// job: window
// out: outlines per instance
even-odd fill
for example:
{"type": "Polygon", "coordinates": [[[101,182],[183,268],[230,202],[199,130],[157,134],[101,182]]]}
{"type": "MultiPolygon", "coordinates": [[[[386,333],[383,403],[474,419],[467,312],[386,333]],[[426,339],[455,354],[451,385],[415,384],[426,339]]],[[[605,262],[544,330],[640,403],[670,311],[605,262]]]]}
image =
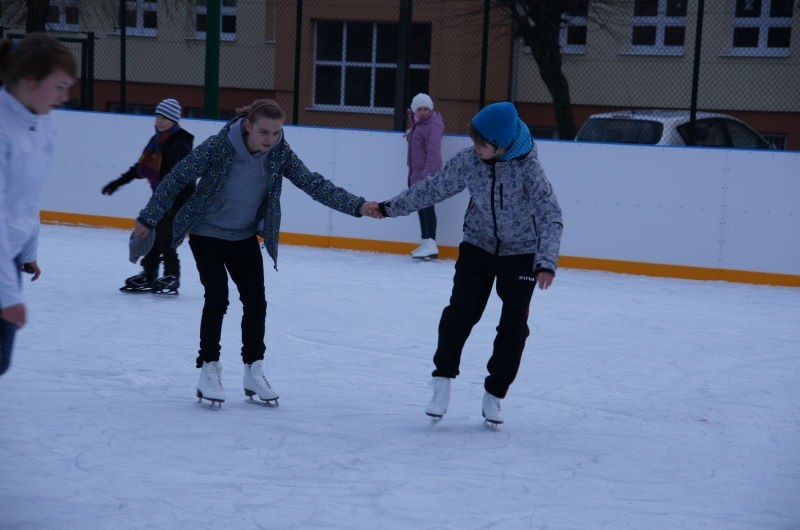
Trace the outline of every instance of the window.
{"type": "Polygon", "coordinates": [[[77,0],[50,0],[47,14],[46,29],[50,31],[72,31],[70,32],[80,31],[79,20],[79,10],[77,4],[77,0]]]}
{"type": "Polygon", "coordinates": [[[788,135],[785,133],[763,133],[762,135],[769,144],[776,149],[781,150],[786,150],[788,135]]]}
{"type": "Polygon", "coordinates": [[[736,0],[732,36],[732,53],[736,55],[773,55],[788,56],[791,38],[791,28],[793,12],[793,0],[736,0]]]}
{"type": "Polygon", "coordinates": [[[630,52],[634,53],[670,55],[682,55],[685,37],[687,6],[687,0],[634,0],[634,9],[631,26],[630,52]]]}
{"type": "MultiPolygon", "coordinates": [[[[397,65],[397,52],[398,25],[391,23],[320,21],[315,26],[314,92],[313,97],[314,107],[326,110],[374,111],[380,113],[390,113],[394,106],[395,80],[397,65]]],[[[426,24],[413,24],[409,53],[409,93],[428,92],[430,61],[431,26],[426,24]]]]}
{"type": "Polygon", "coordinates": [[[126,0],[125,23],[126,33],[131,35],[154,36],[157,34],[157,0],[126,0]]]}
{"type": "MultiPolygon", "coordinates": [[[[220,40],[231,41],[235,40],[236,36],[237,0],[222,0],[221,11],[221,31],[220,40]]],[[[195,36],[200,39],[206,39],[207,17],[207,0],[197,0],[197,4],[195,18],[195,36]]]]}
{"type": "Polygon", "coordinates": [[[589,0],[579,0],[571,2],[563,18],[560,33],[560,43],[562,53],[569,54],[582,54],[586,52],[587,32],[588,10],[589,0]]]}

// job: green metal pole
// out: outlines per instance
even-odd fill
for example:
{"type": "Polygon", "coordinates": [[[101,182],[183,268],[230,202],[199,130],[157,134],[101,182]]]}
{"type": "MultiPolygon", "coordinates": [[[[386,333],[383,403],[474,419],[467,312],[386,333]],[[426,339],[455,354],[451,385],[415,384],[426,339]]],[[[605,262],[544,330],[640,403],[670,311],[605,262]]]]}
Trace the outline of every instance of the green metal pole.
{"type": "Polygon", "coordinates": [[[208,0],[207,5],[206,38],[204,104],[204,117],[215,120],[218,116],[219,100],[219,74],[221,19],[221,0],[208,0]]]}

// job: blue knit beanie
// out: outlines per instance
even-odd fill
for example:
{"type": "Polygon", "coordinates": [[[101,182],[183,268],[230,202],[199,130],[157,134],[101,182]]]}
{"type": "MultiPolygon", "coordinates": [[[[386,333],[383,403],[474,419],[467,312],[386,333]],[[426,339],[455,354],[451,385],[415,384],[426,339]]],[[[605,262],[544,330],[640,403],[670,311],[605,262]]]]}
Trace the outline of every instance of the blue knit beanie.
{"type": "Polygon", "coordinates": [[[509,160],[529,152],[532,147],[532,139],[527,125],[520,120],[515,106],[509,102],[497,102],[489,105],[476,114],[471,123],[475,128],[489,143],[498,148],[503,148],[507,150],[500,159],[509,160]]]}
{"type": "Polygon", "coordinates": [[[516,137],[516,133],[518,114],[513,104],[509,102],[500,102],[488,105],[476,114],[472,120],[471,123],[480,134],[492,145],[499,148],[508,148],[516,137]]]}

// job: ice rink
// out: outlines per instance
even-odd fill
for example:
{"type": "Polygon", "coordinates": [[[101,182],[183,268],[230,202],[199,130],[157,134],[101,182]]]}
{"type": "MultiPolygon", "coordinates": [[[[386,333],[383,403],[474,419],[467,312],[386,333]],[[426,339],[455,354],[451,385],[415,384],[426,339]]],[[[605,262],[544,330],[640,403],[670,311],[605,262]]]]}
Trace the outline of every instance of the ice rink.
{"type": "Polygon", "coordinates": [[[278,409],[247,403],[241,387],[240,306],[234,290],[223,333],[223,381],[229,398],[219,411],[196,403],[196,355],[202,292],[188,245],[179,247],[183,268],[181,295],[173,298],[119,293],[121,281],[139,270],[127,261],[126,231],[43,225],[39,261],[44,276],[25,287],[31,323],[18,334],[12,367],[0,380],[0,529],[62,529],[448,529],[653,530],[664,529],[800,529],[800,289],[645,277],[560,269],[552,289],[535,293],[530,322],[532,330],[519,376],[503,403],[506,422],[497,433],[483,427],[480,410],[483,380],[499,314],[496,294],[467,344],[448,413],[440,424],[431,427],[425,414],[439,314],[449,299],[454,261],[416,263],[406,256],[286,246],[280,248],[279,273],[267,262],[267,374],[281,397],[278,409]]]}

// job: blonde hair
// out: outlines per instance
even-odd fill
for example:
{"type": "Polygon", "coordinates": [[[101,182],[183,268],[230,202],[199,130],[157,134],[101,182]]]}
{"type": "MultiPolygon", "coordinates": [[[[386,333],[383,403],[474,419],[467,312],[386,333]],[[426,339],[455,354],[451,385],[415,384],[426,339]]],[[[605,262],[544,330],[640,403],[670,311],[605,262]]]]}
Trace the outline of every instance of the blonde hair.
{"type": "Polygon", "coordinates": [[[74,78],[76,71],[76,62],[74,56],[62,42],[46,33],[30,33],[15,46],[8,40],[0,42],[0,77],[4,83],[13,86],[21,79],[32,78],[36,81],[43,79],[56,71],[60,70],[74,78]]]}
{"type": "Polygon", "coordinates": [[[253,123],[263,117],[284,121],[285,117],[285,113],[278,103],[274,100],[270,99],[259,99],[254,101],[249,105],[235,109],[236,116],[246,117],[249,122],[253,123]]]}

